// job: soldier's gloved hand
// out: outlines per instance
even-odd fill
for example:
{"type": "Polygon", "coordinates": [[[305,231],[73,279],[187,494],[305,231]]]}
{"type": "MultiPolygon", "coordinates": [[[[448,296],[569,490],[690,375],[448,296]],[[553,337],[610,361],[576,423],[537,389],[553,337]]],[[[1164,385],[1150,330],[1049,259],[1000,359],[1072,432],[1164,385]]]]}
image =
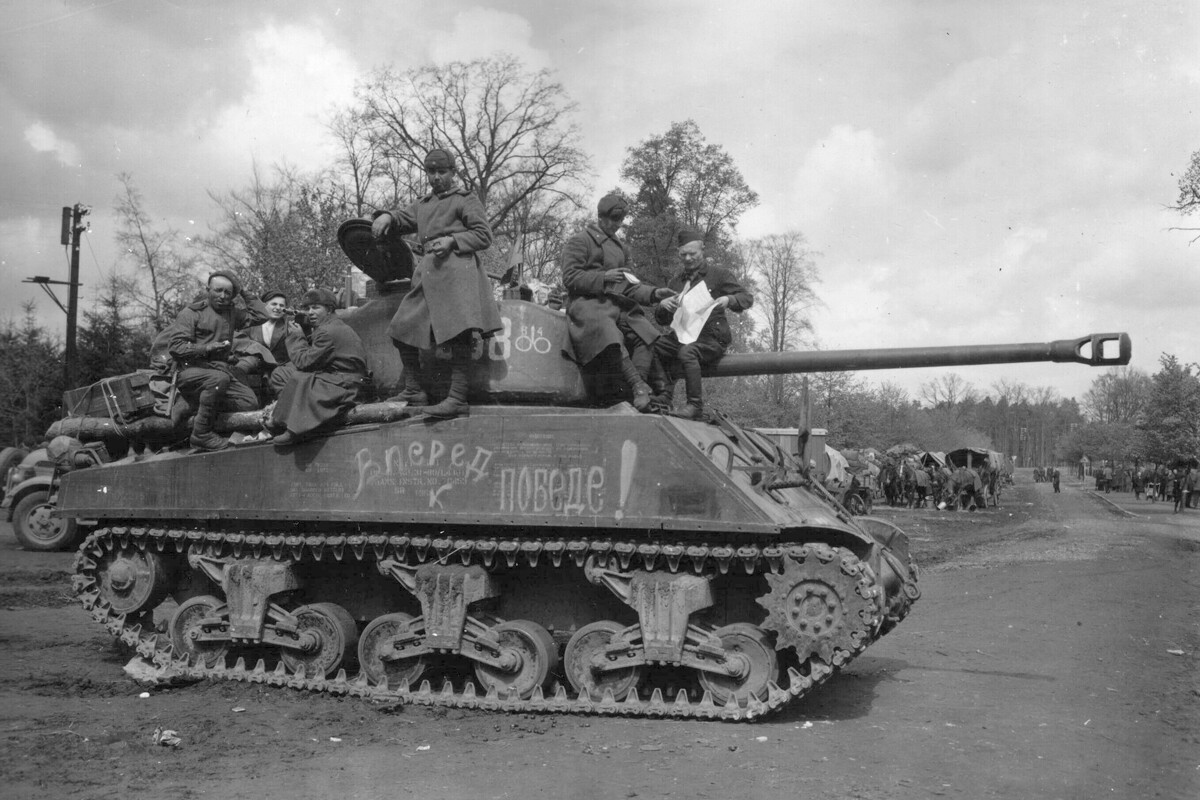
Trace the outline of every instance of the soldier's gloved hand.
{"type": "Polygon", "coordinates": [[[219,356],[224,351],[229,348],[230,344],[227,340],[220,342],[216,342],[205,345],[204,352],[206,358],[211,358],[219,356]]]}
{"type": "Polygon", "coordinates": [[[662,287],[660,288],[656,288],[653,293],[653,299],[656,301],[661,301],[674,296],[675,292],[668,288],[662,287]]]}
{"type": "Polygon", "coordinates": [[[372,224],[372,234],[377,239],[381,239],[387,236],[393,226],[395,221],[393,216],[390,213],[384,212],[378,215],[374,220],[372,224]]]}

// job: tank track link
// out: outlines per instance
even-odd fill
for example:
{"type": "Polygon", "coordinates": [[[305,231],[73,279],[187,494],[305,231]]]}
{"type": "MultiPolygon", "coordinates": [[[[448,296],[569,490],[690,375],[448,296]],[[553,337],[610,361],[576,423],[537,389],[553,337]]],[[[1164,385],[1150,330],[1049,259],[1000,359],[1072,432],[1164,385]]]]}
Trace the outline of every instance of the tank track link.
{"type": "Polygon", "coordinates": [[[473,540],[442,537],[366,535],[295,535],[249,534],[165,527],[114,527],[98,529],[86,538],[76,557],[73,590],[85,610],[113,636],[155,668],[152,677],[161,681],[210,679],[235,681],[363,698],[377,704],[403,704],[522,713],[554,713],[735,721],[761,718],[809,693],[856,657],[880,635],[878,621],[883,615],[882,591],[871,568],[845,549],[817,543],[773,546],[748,545],[688,546],[612,540],[473,540]],[[731,699],[724,705],[714,703],[707,692],[696,702],[682,688],[672,700],[656,687],[644,698],[635,690],[618,702],[609,691],[597,702],[584,693],[572,698],[561,682],[549,695],[539,687],[529,699],[498,694],[494,688],[482,696],[469,681],[458,691],[448,679],[437,689],[424,679],[417,688],[372,684],[362,672],[351,678],[343,668],[334,676],[311,677],[290,671],[281,663],[269,670],[262,658],[251,668],[240,656],[232,667],[223,660],[211,666],[175,654],[169,636],[142,625],[146,617],[130,618],[114,611],[102,595],[97,566],[107,553],[127,548],[160,553],[184,553],[194,546],[214,555],[299,559],[303,557],[364,560],[370,551],[377,558],[403,558],[411,552],[421,561],[432,558],[448,564],[453,559],[490,566],[499,557],[514,566],[519,560],[534,566],[545,556],[556,566],[569,559],[581,567],[589,556],[614,559],[625,570],[636,561],[649,570],[666,565],[673,573],[689,562],[697,574],[714,564],[722,574],[734,569],[783,573],[785,558],[814,555],[825,563],[840,557],[843,571],[857,584],[855,590],[872,607],[872,619],[862,621],[864,635],[854,637],[853,652],[838,648],[826,659],[815,653],[798,666],[787,667],[787,687],[771,682],[765,700],[750,697],[744,706],[731,699]]]}

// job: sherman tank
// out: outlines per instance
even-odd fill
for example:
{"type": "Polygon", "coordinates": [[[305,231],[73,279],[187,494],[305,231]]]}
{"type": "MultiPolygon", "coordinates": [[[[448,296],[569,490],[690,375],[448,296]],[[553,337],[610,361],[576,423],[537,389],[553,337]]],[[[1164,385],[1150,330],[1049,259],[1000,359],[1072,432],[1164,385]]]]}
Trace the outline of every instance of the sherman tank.
{"type": "MultiPolygon", "coordinates": [[[[702,421],[639,413],[626,403],[589,407],[581,374],[569,357],[564,313],[523,299],[500,301],[505,328],[480,354],[469,415],[444,421],[412,416],[396,403],[364,403],[328,434],[283,450],[263,441],[216,452],[154,451],[70,471],[59,481],[57,512],[95,525],[76,556],[75,593],[92,618],[134,649],[155,677],[245,681],[391,702],[494,710],[743,720],[761,717],[803,697],[898,624],[921,594],[906,535],[885,519],[850,516],[807,471],[805,461],[719,412],[702,421]]],[[[1128,363],[1130,343],[1122,333],[1042,344],[727,356],[710,370],[711,376],[1043,360],[1106,364],[1128,363]]],[[[367,344],[382,397],[399,376],[398,362],[383,330],[404,288],[404,277],[357,251],[356,262],[374,272],[384,291],[347,316],[367,344]]],[[[52,433],[71,436],[93,455],[107,436],[152,442],[170,422],[157,417],[126,423],[87,418],[62,421],[52,433]]],[[[222,416],[218,429],[253,432],[262,421],[253,413],[222,416]]]]}

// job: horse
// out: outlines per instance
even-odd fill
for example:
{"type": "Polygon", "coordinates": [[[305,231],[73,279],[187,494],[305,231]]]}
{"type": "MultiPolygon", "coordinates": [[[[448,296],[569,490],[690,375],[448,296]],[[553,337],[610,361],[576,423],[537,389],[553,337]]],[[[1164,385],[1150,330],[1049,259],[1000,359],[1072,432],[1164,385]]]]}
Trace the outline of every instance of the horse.
{"type": "Polygon", "coordinates": [[[901,480],[899,472],[893,462],[889,460],[881,467],[878,477],[880,487],[889,506],[895,507],[901,502],[901,480]]]}
{"type": "Polygon", "coordinates": [[[919,467],[911,461],[906,461],[903,467],[902,480],[903,492],[906,506],[914,508],[924,507],[929,488],[929,477],[925,470],[919,467]]]}

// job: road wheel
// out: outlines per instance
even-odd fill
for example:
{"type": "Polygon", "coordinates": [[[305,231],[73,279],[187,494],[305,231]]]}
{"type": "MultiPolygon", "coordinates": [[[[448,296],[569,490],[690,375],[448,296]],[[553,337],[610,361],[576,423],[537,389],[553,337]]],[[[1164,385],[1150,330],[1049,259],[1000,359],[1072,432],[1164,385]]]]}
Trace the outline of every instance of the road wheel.
{"type": "Polygon", "coordinates": [[[310,638],[310,645],[302,649],[284,649],[281,654],[282,661],[290,673],[301,673],[307,677],[320,677],[333,675],[347,658],[353,658],[356,653],[359,637],[355,620],[351,614],[339,605],[327,602],[320,602],[299,607],[291,613],[297,620],[297,630],[310,638]]]}
{"type": "Polygon", "coordinates": [[[25,549],[37,551],[50,551],[70,549],[79,544],[79,530],[76,520],[67,518],[52,516],[54,506],[48,502],[49,492],[44,490],[29,493],[18,502],[14,510],[13,523],[14,532],[19,542],[25,549]]]}

